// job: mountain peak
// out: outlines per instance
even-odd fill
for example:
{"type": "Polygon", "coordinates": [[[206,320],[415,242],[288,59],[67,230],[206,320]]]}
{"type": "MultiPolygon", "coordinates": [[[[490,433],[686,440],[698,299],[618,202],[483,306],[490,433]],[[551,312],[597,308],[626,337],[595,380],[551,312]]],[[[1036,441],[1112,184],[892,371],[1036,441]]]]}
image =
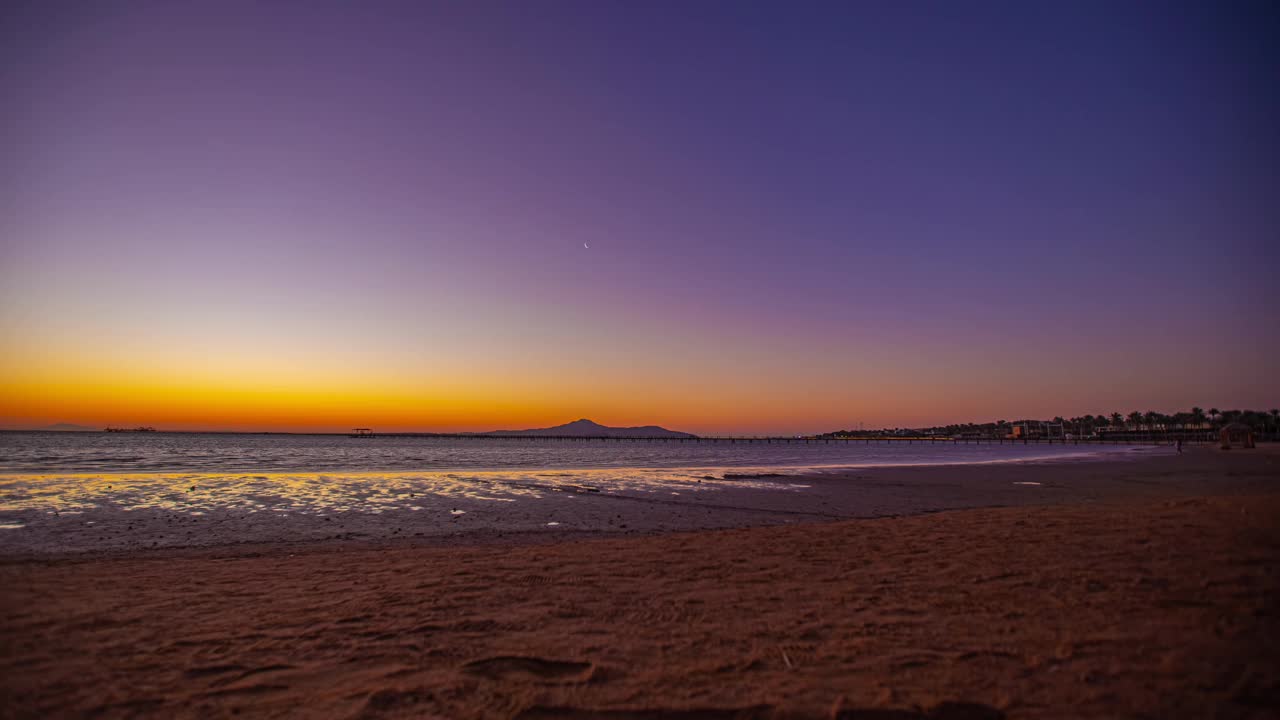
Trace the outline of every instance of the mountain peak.
{"type": "Polygon", "coordinates": [[[482,434],[504,436],[557,436],[596,437],[647,437],[694,438],[692,434],[668,430],[655,425],[632,427],[609,427],[586,418],[582,418],[562,425],[546,428],[519,430],[500,430],[482,434]]]}

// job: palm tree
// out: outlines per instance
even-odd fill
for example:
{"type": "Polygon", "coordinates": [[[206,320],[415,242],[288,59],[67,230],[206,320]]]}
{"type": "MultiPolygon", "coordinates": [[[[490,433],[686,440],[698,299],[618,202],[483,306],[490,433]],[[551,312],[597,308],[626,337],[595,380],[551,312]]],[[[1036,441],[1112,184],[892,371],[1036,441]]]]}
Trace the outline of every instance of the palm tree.
{"type": "Polygon", "coordinates": [[[1110,416],[1111,425],[1118,428],[1122,423],[1124,418],[1122,414],[1118,412],[1113,412],[1110,416]]]}
{"type": "Polygon", "coordinates": [[[1202,427],[1205,420],[1205,414],[1203,409],[1199,407],[1193,407],[1191,410],[1191,420],[1198,428],[1202,427]]]}
{"type": "Polygon", "coordinates": [[[1133,411],[1128,415],[1128,419],[1135,430],[1140,428],[1140,425],[1144,415],[1139,411],[1133,411]]]}
{"type": "Polygon", "coordinates": [[[1216,422],[1220,418],[1222,413],[1219,409],[1215,408],[1211,408],[1209,411],[1209,415],[1212,422],[1216,422]]]}
{"type": "Polygon", "coordinates": [[[1278,429],[1280,429],[1280,409],[1271,409],[1269,412],[1272,418],[1273,422],[1273,432],[1278,429]]]}

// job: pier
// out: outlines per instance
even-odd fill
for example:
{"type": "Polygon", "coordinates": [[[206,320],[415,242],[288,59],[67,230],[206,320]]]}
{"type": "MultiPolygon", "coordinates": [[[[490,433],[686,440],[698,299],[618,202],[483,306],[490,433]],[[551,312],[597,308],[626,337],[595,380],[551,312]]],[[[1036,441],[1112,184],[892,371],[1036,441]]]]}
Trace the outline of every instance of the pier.
{"type": "MultiPolygon", "coordinates": [[[[991,445],[1094,445],[1100,446],[1145,445],[1166,445],[1180,439],[1185,443],[1208,443],[1217,440],[1205,433],[1161,434],[1116,438],[1063,438],[1059,437],[1003,438],[909,436],[848,437],[726,436],[666,437],[632,436],[510,435],[492,435],[472,433],[381,433],[376,437],[475,440],[494,440],[520,442],[610,442],[746,444],[791,445],[872,444],[991,445]]],[[[370,434],[350,437],[375,437],[370,434]]]]}

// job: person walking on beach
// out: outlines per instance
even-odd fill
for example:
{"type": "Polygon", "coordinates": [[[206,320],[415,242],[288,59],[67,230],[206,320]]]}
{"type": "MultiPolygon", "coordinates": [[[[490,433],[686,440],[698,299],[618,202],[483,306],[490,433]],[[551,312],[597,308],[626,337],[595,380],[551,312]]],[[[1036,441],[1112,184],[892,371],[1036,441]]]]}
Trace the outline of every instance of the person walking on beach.
{"type": "Polygon", "coordinates": [[[1181,455],[1183,451],[1183,442],[1181,438],[1175,440],[1175,446],[1177,454],[1181,455]]]}

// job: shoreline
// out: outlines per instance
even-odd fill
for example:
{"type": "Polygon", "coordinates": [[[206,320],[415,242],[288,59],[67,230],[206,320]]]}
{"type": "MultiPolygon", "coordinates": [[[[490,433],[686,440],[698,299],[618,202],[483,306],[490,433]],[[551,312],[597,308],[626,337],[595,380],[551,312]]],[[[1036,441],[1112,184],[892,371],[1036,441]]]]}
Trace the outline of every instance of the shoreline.
{"type": "MultiPolygon", "coordinates": [[[[173,507],[89,508],[57,514],[34,510],[0,516],[9,523],[17,515],[23,526],[0,530],[0,561],[110,557],[178,551],[257,552],[254,548],[287,547],[294,552],[313,546],[457,547],[502,544],[549,544],[569,540],[660,535],[679,532],[832,522],[849,519],[905,516],[966,508],[1096,503],[1142,498],[1248,493],[1265,489],[1280,462],[1276,447],[1231,454],[1195,447],[1183,455],[1136,453],[1123,456],[851,468],[795,475],[769,473],[727,480],[683,478],[679,487],[664,482],[623,487],[590,482],[571,472],[552,470],[524,473],[538,482],[495,483],[480,497],[467,485],[453,494],[417,494],[411,484],[390,490],[378,484],[338,487],[352,496],[365,492],[364,505],[339,511],[298,510],[294,496],[285,511],[256,500],[257,505],[218,505],[218,491],[192,487],[214,505],[192,505],[184,474],[170,491],[173,507]]],[[[296,476],[285,473],[253,476],[277,480],[296,476]]],[[[236,501],[237,487],[226,496],[236,501]]]]}

